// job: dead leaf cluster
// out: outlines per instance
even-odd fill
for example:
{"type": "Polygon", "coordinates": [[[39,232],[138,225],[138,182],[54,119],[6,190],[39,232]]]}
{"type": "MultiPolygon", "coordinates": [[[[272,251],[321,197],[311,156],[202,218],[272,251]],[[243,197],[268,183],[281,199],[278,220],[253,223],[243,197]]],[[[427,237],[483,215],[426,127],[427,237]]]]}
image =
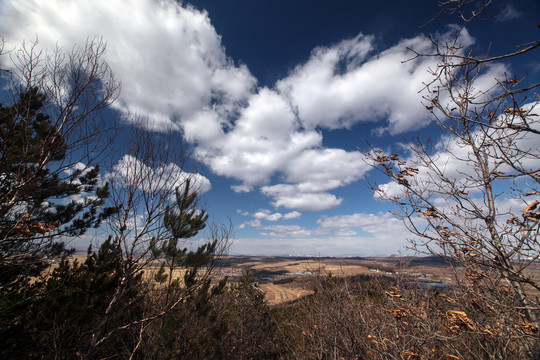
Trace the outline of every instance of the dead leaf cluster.
{"type": "Polygon", "coordinates": [[[15,231],[19,234],[26,236],[31,236],[35,234],[44,234],[53,231],[57,230],[59,225],[58,223],[54,223],[47,225],[37,221],[29,219],[30,215],[28,213],[23,216],[22,222],[15,226],[15,231]]]}

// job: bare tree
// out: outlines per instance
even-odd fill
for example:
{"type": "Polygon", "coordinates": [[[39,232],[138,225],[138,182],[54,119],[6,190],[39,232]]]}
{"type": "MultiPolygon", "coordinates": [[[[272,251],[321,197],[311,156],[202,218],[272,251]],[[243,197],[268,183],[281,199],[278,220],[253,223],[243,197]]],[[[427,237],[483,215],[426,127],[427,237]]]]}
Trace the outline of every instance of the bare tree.
{"type": "Polygon", "coordinates": [[[407,154],[388,154],[379,149],[362,150],[368,160],[391,179],[390,183],[373,187],[376,196],[393,202],[397,207],[395,214],[402,219],[413,235],[412,246],[417,251],[446,257],[455,268],[459,283],[482,306],[495,309],[499,317],[517,310],[524,318],[513,317],[514,325],[521,335],[535,340],[526,344],[530,356],[535,356],[538,329],[540,325],[539,279],[540,263],[538,188],[540,177],[540,154],[538,150],[540,129],[539,98],[535,91],[540,85],[536,81],[507,74],[486,84],[486,74],[501,61],[506,61],[528,52],[537,51],[540,41],[519,46],[507,54],[478,56],[463,46],[461,41],[466,24],[490,9],[491,1],[462,1],[442,2],[442,13],[460,14],[465,25],[457,29],[453,38],[433,39],[434,53],[414,53],[413,58],[428,56],[439,59],[437,67],[429,70],[434,79],[425,85],[425,106],[444,135],[436,142],[419,139],[409,143],[407,154]],[[473,11],[466,10],[468,6],[474,6],[473,11]]]}
{"type": "Polygon", "coordinates": [[[60,257],[66,255],[64,239],[82,235],[87,229],[98,225],[108,215],[103,206],[108,193],[107,184],[101,187],[96,184],[99,173],[97,162],[106,153],[115,134],[116,124],[114,117],[105,123],[103,112],[116,100],[120,86],[113,73],[103,59],[106,44],[100,39],[90,40],[85,44],[68,52],[58,48],[52,53],[39,50],[37,41],[23,44],[20,48],[5,51],[6,43],[0,38],[0,58],[2,62],[3,96],[5,103],[0,105],[0,292],[7,299],[0,312],[12,320],[21,313],[16,309],[31,297],[29,287],[50,265],[48,257],[60,257]]]}
{"type": "MultiPolygon", "coordinates": [[[[4,53],[5,45],[5,40],[1,35],[0,38],[0,56],[5,55],[4,53]]],[[[0,73],[3,72],[8,72],[9,74],[9,70],[2,67],[0,67],[0,73]]]]}
{"type": "Polygon", "coordinates": [[[172,132],[167,134],[151,133],[138,127],[133,132],[128,153],[115,165],[107,176],[111,185],[111,201],[118,210],[108,221],[113,247],[117,249],[121,266],[120,280],[101,319],[101,323],[93,330],[85,358],[93,357],[100,347],[117,334],[127,329],[138,329],[139,340],[131,355],[135,354],[148,328],[198,292],[206,289],[215,278],[215,261],[228,250],[232,234],[231,225],[215,224],[211,225],[201,243],[190,239],[205,227],[208,216],[204,209],[200,208],[199,197],[205,185],[204,178],[194,172],[187,172],[188,167],[193,169],[193,162],[189,153],[172,132]],[[141,289],[145,294],[147,309],[142,316],[123,323],[116,323],[114,314],[126,307],[126,298],[132,285],[142,275],[145,284],[141,289]]]}
{"type": "MultiPolygon", "coordinates": [[[[23,89],[36,88],[46,95],[46,109],[56,133],[50,135],[54,141],[54,136],[60,136],[67,145],[67,153],[63,162],[57,165],[59,171],[70,168],[79,163],[92,164],[106,151],[111,150],[108,146],[114,137],[117,124],[114,117],[104,118],[103,111],[111,107],[119,96],[121,85],[112,70],[104,60],[107,45],[102,38],[89,39],[84,45],[76,45],[69,51],[57,47],[52,53],[39,49],[39,42],[37,38],[32,42],[23,42],[20,48],[12,50],[4,56],[9,56],[11,61],[10,69],[9,88],[13,101],[23,89]]],[[[47,156],[42,161],[47,162],[47,156]]]]}
{"type": "MultiPolygon", "coordinates": [[[[58,47],[52,54],[39,49],[37,39],[31,43],[23,43],[21,47],[2,54],[5,68],[9,68],[5,98],[13,105],[5,108],[5,117],[1,135],[5,146],[1,149],[2,175],[0,182],[0,213],[5,220],[11,219],[3,224],[3,242],[14,235],[14,230],[30,223],[39,223],[55,231],[47,231],[46,237],[63,235],[74,231],[73,218],[60,222],[63,226],[52,226],[56,221],[51,218],[49,223],[44,224],[43,214],[54,206],[43,203],[32,205],[35,194],[32,189],[46,178],[70,186],[81,185],[81,177],[87,175],[88,180],[97,173],[94,167],[107,151],[116,133],[117,123],[113,117],[105,121],[102,114],[117,98],[120,86],[112,71],[103,59],[106,44],[100,39],[89,40],[82,46],[75,46],[69,53],[58,47]],[[12,156],[17,156],[17,163],[13,162],[12,156]]],[[[37,231],[31,237],[39,241],[44,239],[43,232],[37,231]]],[[[63,196],[77,195],[76,189],[65,189],[63,196]]],[[[79,191],[91,190],[80,187],[79,191]]],[[[2,48],[6,45],[2,39],[2,48]]]]}
{"type": "Polygon", "coordinates": [[[51,52],[40,50],[37,40],[6,51],[7,43],[0,39],[0,55],[3,92],[0,114],[0,294],[2,300],[0,307],[0,325],[2,355],[18,350],[19,339],[29,333],[17,333],[31,327],[28,314],[32,308],[46,293],[45,283],[53,258],[63,258],[71,253],[64,242],[82,235],[90,228],[96,227],[111,214],[111,209],[106,207],[105,200],[108,196],[108,184],[99,184],[99,163],[110,150],[110,145],[115,137],[118,123],[115,117],[104,118],[104,113],[117,98],[121,86],[104,60],[105,44],[101,39],[93,39],[68,51],[58,48],[51,52]]]}
{"type": "Polygon", "coordinates": [[[102,115],[117,97],[120,87],[111,70],[103,60],[105,45],[100,39],[94,39],[68,53],[58,48],[52,53],[40,51],[37,40],[2,56],[10,59],[8,78],[8,99],[13,105],[0,107],[2,141],[0,148],[0,270],[2,301],[0,308],[0,334],[15,334],[12,329],[24,332],[16,339],[11,335],[2,339],[2,355],[24,351],[18,345],[25,344],[24,335],[34,339],[27,350],[60,357],[77,353],[80,358],[95,358],[104,354],[135,356],[149,328],[195,293],[210,288],[216,257],[226,252],[232,233],[230,226],[219,224],[208,228],[207,236],[199,243],[190,239],[206,226],[208,216],[198,201],[206,179],[185,169],[195,169],[191,155],[176,138],[178,134],[158,134],[142,130],[143,124],[133,132],[127,153],[104,175],[97,164],[109,153],[118,122],[102,115]],[[101,225],[99,232],[105,245],[99,252],[89,252],[84,264],[65,259],[49,276],[42,276],[42,270],[51,267],[45,256],[67,254],[61,245],[64,239],[82,235],[87,228],[101,225]],[[38,309],[45,304],[50,304],[52,314],[29,316],[32,308],[38,309]],[[170,271],[167,275],[159,272],[160,265],[167,260],[170,271]],[[82,309],[76,305],[87,301],[87,307],[82,309]],[[174,261],[169,261],[175,249],[174,261]]]}

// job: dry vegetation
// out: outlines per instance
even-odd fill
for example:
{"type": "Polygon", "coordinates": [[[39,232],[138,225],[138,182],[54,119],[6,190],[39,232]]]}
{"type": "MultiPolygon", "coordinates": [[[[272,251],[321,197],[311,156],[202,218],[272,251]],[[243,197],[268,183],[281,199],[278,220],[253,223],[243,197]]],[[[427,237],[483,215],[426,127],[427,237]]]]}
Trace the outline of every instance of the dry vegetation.
{"type": "MultiPolygon", "coordinates": [[[[539,40],[507,55],[479,58],[463,50],[458,29],[453,39],[433,39],[433,53],[420,53],[411,48],[413,59],[432,56],[439,62],[432,70],[433,81],[426,85],[426,108],[448,141],[438,144],[418,140],[409,144],[410,158],[373,148],[363,150],[366,160],[401,188],[397,195],[373,185],[380,198],[395,203],[395,213],[417,239],[412,248],[430,256],[419,258],[305,258],[225,256],[232,237],[232,225],[205,226],[209,215],[199,209],[195,175],[185,178],[168,165],[184,170],[191,167],[190,153],[179,144],[174,133],[156,135],[140,129],[134,130],[121,168],[130,170],[98,188],[99,170],[94,157],[105,153],[109,145],[98,115],[115,100],[119,88],[107,64],[101,60],[105,45],[95,40],[67,55],[58,50],[53,57],[41,58],[33,45],[16,53],[18,72],[10,80],[13,105],[1,106],[3,184],[0,188],[0,248],[0,358],[29,359],[380,359],[419,360],[438,359],[540,359],[540,229],[538,148],[522,145],[537,143],[539,116],[531,111],[540,103],[536,90],[540,83],[528,83],[508,75],[506,79],[496,79],[493,92],[479,92],[474,80],[484,75],[485,67],[540,47],[539,40]],[[100,225],[109,236],[92,254],[75,254],[76,262],[64,246],[64,238],[77,237],[100,225]],[[194,249],[185,248],[186,242],[206,227],[207,242],[194,249]],[[446,158],[472,173],[449,174],[438,160],[446,158]],[[522,206],[504,210],[495,199],[503,200],[497,189],[522,206]],[[8,141],[24,144],[22,153],[8,141]],[[75,170],[80,162],[86,163],[85,169],[75,170]],[[66,94],[72,98],[64,108],[66,94]]],[[[491,0],[441,1],[442,11],[461,15],[465,25],[485,11],[491,0]],[[474,6],[471,18],[462,17],[474,6]]]]}
{"type": "MultiPolygon", "coordinates": [[[[229,283],[234,283],[249,271],[254,283],[265,293],[265,299],[268,305],[272,306],[293,301],[310,294],[314,293],[314,284],[318,279],[330,275],[340,278],[353,278],[358,276],[385,277],[396,281],[451,284],[455,284],[455,279],[449,276],[449,266],[441,260],[433,257],[413,258],[384,257],[346,258],[340,258],[324,257],[320,258],[286,257],[225,256],[218,263],[214,283],[227,276],[229,283]]],[[[159,264],[155,264],[146,268],[146,277],[153,277],[159,268],[159,264]]],[[[85,262],[86,254],[78,251],[72,258],[80,263],[85,262]]],[[[173,274],[174,278],[183,276],[185,269],[177,268],[173,274]]]]}
{"type": "Polygon", "coordinates": [[[254,280],[265,293],[265,299],[269,305],[275,305],[296,300],[306,295],[314,293],[314,280],[331,275],[342,278],[353,278],[360,275],[370,275],[374,277],[388,277],[396,280],[442,283],[451,284],[454,280],[448,276],[448,266],[435,258],[426,257],[417,259],[411,258],[386,257],[366,258],[332,258],[326,257],[318,258],[276,257],[243,257],[227,256],[221,261],[220,274],[229,277],[231,281],[235,281],[249,269],[254,280]]]}

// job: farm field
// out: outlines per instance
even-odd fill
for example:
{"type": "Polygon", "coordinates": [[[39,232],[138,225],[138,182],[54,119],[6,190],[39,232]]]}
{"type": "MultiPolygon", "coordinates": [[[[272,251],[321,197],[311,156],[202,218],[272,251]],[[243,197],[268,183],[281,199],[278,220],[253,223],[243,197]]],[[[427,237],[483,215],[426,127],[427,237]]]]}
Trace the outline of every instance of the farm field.
{"type": "MultiPolygon", "coordinates": [[[[330,257],[287,257],[265,256],[224,256],[217,261],[215,275],[217,280],[227,276],[230,282],[236,282],[244,274],[249,271],[256,285],[264,292],[267,303],[271,306],[289,302],[313,293],[314,281],[318,277],[324,277],[330,274],[337,277],[374,276],[381,276],[415,283],[452,285],[454,281],[449,265],[441,258],[433,256],[421,257],[348,257],[344,258],[330,257]]],[[[82,263],[86,260],[86,252],[77,252],[72,257],[82,263]]],[[[152,277],[160,267],[157,263],[147,269],[147,276],[152,277]]],[[[178,269],[173,273],[173,277],[183,277],[184,270],[178,269]]],[[[540,269],[535,274],[540,277],[540,269]]]]}
{"type": "MultiPolygon", "coordinates": [[[[313,293],[313,279],[318,276],[326,276],[330,274],[339,277],[351,277],[364,275],[379,276],[386,276],[392,278],[400,277],[409,281],[428,282],[450,284],[454,281],[449,275],[447,264],[441,258],[431,257],[412,257],[408,258],[392,257],[349,257],[345,258],[325,257],[287,257],[253,256],[225,256],[218,261],[216,275],[220,278],[227,276],[231,282],[237,281],[246,271],[250,272],[258,287],[266,293],[266,300],[269,305],[275,305],[292,301],[309,294],[313,293]]],[[[86,253],[79,252],[72,256],[81,263],[86,259],[86,253]]],[[[158,268],[157,264],[149,269],[149,274],[153,274],[158,268]]],[[[183,270],[175,270],[174,277],[183,275],[183,270]]]]}
{"type": "Polygon", "coordinates": [[[222,275],[227,275],[233,282],[249,270],[260,288],[266,293],[266,299],[269,305],[274,305],[295,300],[313,292],[312,280],[318,276],[325,276],[329,274],[340,277],[352,277],[361,275],[384,276],[395,278],[400,277],[409,281],[416,281],[451,284],[452,280],[448,275],[447,266],[441,259],[432,257],[420,258],[400,258],[396,257],[340,258],[266,257],[228,256],[221,259],[219,269],[222,275]]]}

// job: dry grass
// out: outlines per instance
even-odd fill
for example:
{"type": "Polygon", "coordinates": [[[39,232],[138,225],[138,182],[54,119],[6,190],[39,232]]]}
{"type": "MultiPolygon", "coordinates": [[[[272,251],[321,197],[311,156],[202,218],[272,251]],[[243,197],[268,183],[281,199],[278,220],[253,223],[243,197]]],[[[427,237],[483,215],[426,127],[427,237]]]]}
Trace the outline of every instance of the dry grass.
{"type": "MultiPolygon", "coordinates": [[[[426,264],[416,265],[411,262],[401,263],[395,258],[295,258],[273,257],[242,257],[226,256],[213,273],[216,281],[226,276],[233,282],[248,270],[252,273],[254,280],[258,282],[259,286],[266,294],[266,299],[269,305],[274,305],[295,300],[299,298],[313,293],[311,278],[315,276],[325,276],[329,274],[340,277],[349,277],[370,274],[383,274],[389,276],[396,276],[400,274],[409,278],[430,278],[434,281],[439,281],[447,283],[451,283],[447,267],[436,264],[426,264]]],[[[159,264],[155,263],[145,271],[145,276],[149,279],[153,277],[159,269],[159,264]]],[[[183,278],[186,269],[177,269],[172,273],[173,278],[183,278]]],[[[86,253],[77,253],[72,256],[81,263],[86,259],[86,253]]]]}
{"type": "Polygon", "coordinates": [[[433,281],[449,282],[447,276],[447,268],[436,264],[432,265],[412,265],[408,262],[404,265],[395,258],[290,258],[268,257],[227,257],[221,272],[234,279],[249,269],[259,284],[260,288],[266,293],[266,300],[270,306],[295,300],[299,298],[313,293],[312,280],[314,276],[327,276],[330,272],[333,276],[344,277],[372,274],[376,275],[397,276],[401,274],[408,278],[425,277],[429,275],[433,281]]]}

